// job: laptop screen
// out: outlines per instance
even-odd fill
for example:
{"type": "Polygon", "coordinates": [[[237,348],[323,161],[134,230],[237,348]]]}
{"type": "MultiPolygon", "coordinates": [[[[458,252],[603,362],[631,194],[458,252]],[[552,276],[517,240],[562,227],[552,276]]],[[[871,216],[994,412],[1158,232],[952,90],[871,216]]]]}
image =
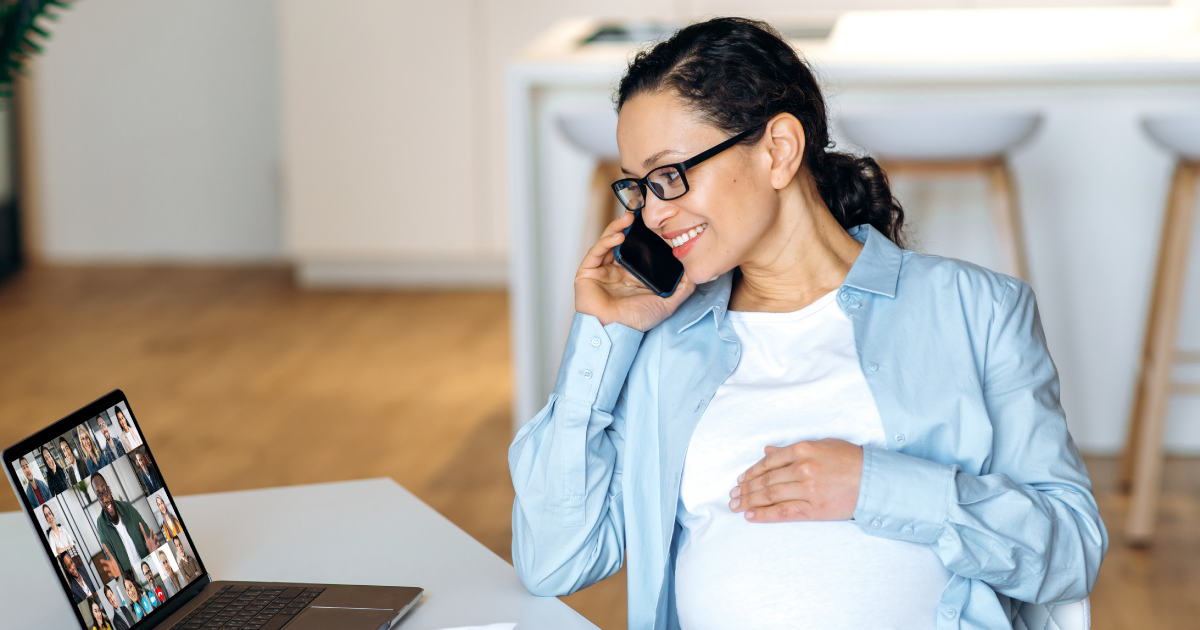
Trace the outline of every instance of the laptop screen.
{"type": "Polygon", "coordinates": [[[135,628],[149,618],[166,603],[206,573],[184,527],[183,522],[124,395],[117,390],[4,453],[23,504],[36,523],[42,543],[84,628],[135,628]]]}

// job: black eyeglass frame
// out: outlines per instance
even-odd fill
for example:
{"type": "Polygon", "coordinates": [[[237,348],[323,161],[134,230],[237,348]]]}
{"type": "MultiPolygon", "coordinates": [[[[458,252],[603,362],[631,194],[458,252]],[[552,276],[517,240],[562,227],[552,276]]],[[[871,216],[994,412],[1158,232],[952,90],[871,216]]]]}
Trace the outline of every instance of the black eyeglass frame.
{"type": "Polygon", "coordinates": [[[690,169],[732,147],[758,129],[758,127],[753,127],[737,134],[721,143],[682,162],[660,166],[653,169],[641,178],[624,178],[613,183],[611,187],[618,200],[627,210],[635,212],[645,208],[646,192],[648,190],[661,200],[666,201],[677,199],[685,195],[691,190],[685,174],[686,170],[690,169]],[[649,184],[649,178],[655,172],[672,168],[677,171],[683,184],[683,192],[673,197],[665,197],[649,184]],[[641,189],[643,204],[633,209],[622,199],[620,191],[630,186],[617,187],[624,183],[634,183],[641,189]]]}

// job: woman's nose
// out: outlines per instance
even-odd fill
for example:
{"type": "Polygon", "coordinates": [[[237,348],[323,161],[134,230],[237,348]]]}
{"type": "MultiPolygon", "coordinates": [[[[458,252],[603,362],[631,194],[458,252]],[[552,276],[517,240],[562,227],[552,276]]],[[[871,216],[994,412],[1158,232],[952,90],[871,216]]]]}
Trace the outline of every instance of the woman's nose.
{"type": "Polygon", "coordinates": [[[642,218],[647,227],[653,230],[659,230],[664,222],[675,214],[676,210],[672,203],[658,199],[656,196],[651,195],[642,210],[642,218]]]}

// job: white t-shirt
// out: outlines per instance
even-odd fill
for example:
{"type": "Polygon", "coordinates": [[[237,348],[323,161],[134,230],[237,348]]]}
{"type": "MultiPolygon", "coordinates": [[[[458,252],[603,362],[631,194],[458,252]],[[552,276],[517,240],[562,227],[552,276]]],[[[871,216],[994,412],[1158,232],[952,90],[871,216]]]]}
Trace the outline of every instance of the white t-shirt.
{"type": "MultiPolygon", "coordinates": [[[[135,545],[121,519],[119,517],[117,522],[114,527],[125,547],[125,550],[131,566],[135,568],[141,559],[138,553],[135,545]]],[[[107,516],[102,516],[102,518],[107,518],[107,516]]]]}
{"type": "Polygon", "coordinates": [[[729,509],[729,493],[737,484],[736,477],[762,458],[764,445],[786,446],[799,441],[837,438],[861,445],[885,446],[881,419],[859,364],[851,322],[835,304],[832,292],[795,313],[728,312],[727,316],[740,341],[741,358],[733,374],[720,386],[692,434],[682,476],[678,519],[683,529],[674,582],[679,619],[683,630],[743,628],[934,629],[939,598],[951,575],[928,545],[868,536],[853,521],[753,523],[729,509]]]}
{"type": "Polygon", "coordinates": [[[60,534],[56,534],[52,527],[47,535],[52,548],[55,550],[56,554],[61,553],[60,549],[68,548],[74,546],[75,542],[67,528],[60,526],[58,530],[60,534]]]}

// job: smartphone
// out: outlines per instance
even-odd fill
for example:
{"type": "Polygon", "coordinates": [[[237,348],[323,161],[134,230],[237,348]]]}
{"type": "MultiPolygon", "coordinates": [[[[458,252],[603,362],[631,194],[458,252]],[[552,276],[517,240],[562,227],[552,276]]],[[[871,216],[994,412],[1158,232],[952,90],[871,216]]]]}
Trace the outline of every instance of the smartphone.
{"type": "Polygon", "coordinates": [[[681,262],[674,256],[670,245],[645,225],[640,211],[636,211],[633,223],[623,231],[625,235],[625,240],[614,249],[614,259],[648,288],[661,297],[668,297],[673,294],[684,273],[684,268],[681,262]]]}

